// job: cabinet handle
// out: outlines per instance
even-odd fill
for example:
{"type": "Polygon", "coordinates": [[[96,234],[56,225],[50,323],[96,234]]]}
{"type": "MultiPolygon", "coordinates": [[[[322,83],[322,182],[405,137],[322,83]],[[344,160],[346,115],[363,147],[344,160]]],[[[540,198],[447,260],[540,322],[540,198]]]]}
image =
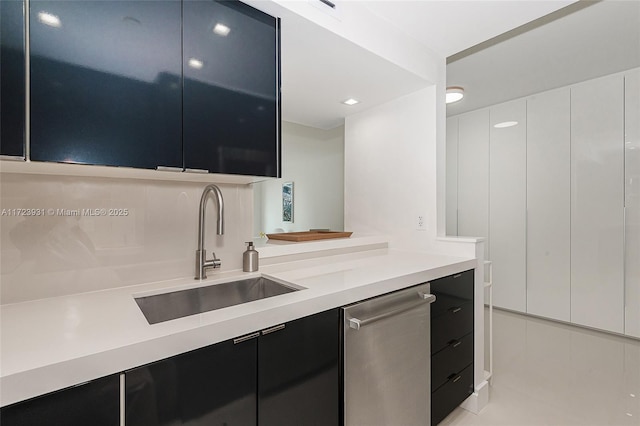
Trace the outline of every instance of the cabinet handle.
{"type": "Polygon", "coordinates": [[[22,156],[4,155],[0,155],[0,160],[16,161],[20,161],[24,162],[26,157],[22,156]]]}
{"type": "Polygon", "coordinates": [[[266,329],[261,332],[263,336],[283,329],[285,328],[285,324],[280,324],[280,325],[267,329],[266,329]]]}
{"type": "Polygon", "coordinates": [[[453,348],[455,348],[459,346],[459,344],[460,346],[462,342],[458,340],[459,341],[454,341],[454,343],[452,345],[453,348]]]}
{"type": "Polygon", "coordinates": [[[461,375],[459,375],[453,379],[452,382],[455,383],[461,379],[461,375]]]}
{"type": "Polygon", "coordinates": [[[159,171],[181,172],[183,171],[183,169],[178,167],[174,167],[164,166],[159,165],[155,168],[159,171]]]}
{"type": "Polygon", "coordinates": [[[256,332],[254,333],[237,338],[233,340],[234,344],[238,344],[243,342],[260,336],[260,332],[256,332]]]}
{"type": "Polygon", "coordinates": [[[463,309],[460,307],[454,307],[456,308],[451,308],[450,310],[453,314],[457,313],[463,309]]]}
{"type": "Polygon", "coordinates": [[[462,273],[458,274],[457,274],[452,277],[455,279],[460,278],[462,275],[462,273]]]}
{"type": "Polygon", "coordinates": [[[184,171],[188,173],[195,173],[208,174],[209,172],[208,170],[202,169],[185,168],[184,171]]]}

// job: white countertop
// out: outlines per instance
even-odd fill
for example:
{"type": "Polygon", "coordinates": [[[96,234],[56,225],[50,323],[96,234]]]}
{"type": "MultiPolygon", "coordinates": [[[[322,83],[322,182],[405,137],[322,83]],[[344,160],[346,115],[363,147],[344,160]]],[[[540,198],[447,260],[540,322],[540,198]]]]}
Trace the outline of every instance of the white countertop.
{"type": "Polygon", "coordinates": [[[187,278],[0,306],[1,333],[0,362],[0,407],[56,390],[129,369],[315,313],[476,267],[477,260],[381,249],[264,266],[256,274],[234,271],[223,273],[209,273],[210,279],[199,281],[187,278]],[[304,288],[299,291],[152,325],[148,323],[134,300],[135,297],[207,285],[256,275],[263,275],[304,288]]]}

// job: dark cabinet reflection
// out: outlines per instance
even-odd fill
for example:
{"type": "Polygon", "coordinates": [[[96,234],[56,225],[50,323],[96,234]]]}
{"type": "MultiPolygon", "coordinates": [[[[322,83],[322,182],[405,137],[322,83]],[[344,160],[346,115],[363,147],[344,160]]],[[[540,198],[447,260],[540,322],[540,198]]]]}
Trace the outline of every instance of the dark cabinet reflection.
{"type": "Polygon", "coordinates": [[[31,30],[31,158],[35,160],[151,168],[158,166],[182,167],[181,128],[181,2],[177,0],[159,1],[32,1],[30,10],[31,30]]]}
{"type": "Polygon", "coordinates": [[[163,166],[205,170],[218,173],[275,176],[279,175],[279,101],[277,19],[237,1],[57,1],[33,0],[30,7],[31,33],[31,156],[32,160],[152,168],[163,166]]]}
{"type": "Polygon", "coordinates": [[[279,176],[278,110],[279,86],[277,79],[277,20],[240,2],[188,1],[184,2],[183,20],[184,42],[184,83],[183,126],[185,167],[221,173],[273,176],[279,176]]]}
{"type": "Polygon", "coordinates": [[[0,5],[0,154],[24,157],[25,133],[25,44],[24,23],[24,2],[20,0],[1,0],[0,5]]]}

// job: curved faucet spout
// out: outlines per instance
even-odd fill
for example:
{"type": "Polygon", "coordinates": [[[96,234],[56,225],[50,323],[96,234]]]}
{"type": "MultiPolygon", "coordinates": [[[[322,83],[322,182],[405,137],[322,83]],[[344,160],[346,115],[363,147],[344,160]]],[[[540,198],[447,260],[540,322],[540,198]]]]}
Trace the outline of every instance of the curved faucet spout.
{"type": "Polygon", "coordinates": [[[200,200],[199,211],[198,234],[198,245],[196,253],[196,272],[195,279],[202,279],[206,278],[206,269],[211,268],[217,268],[221,266],[221,261],[215,258],[215,252],[211,260],[206,260],[206,251],[204,247],[205,219],[206,206],[209,195],[213,195],[216,201],[217,207],[217,235],[223,235],[224,231],[224,203],[221,191],[216,185],[211,184],[205,187],[200,200]]]}

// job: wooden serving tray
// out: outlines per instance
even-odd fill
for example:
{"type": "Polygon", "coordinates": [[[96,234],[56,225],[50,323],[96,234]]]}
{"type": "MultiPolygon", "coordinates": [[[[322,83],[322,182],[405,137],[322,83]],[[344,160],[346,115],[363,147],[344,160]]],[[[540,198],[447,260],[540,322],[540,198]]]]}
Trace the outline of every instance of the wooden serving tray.
{"type": "Polygon", "coordinates": [[[347,238],[351,236],[353,232],[327,231],[305,231],[301,232],[280,233],[274,234],[265,234],[269,239],[290,241],[297,242],[339,238],[347,238]]]}

